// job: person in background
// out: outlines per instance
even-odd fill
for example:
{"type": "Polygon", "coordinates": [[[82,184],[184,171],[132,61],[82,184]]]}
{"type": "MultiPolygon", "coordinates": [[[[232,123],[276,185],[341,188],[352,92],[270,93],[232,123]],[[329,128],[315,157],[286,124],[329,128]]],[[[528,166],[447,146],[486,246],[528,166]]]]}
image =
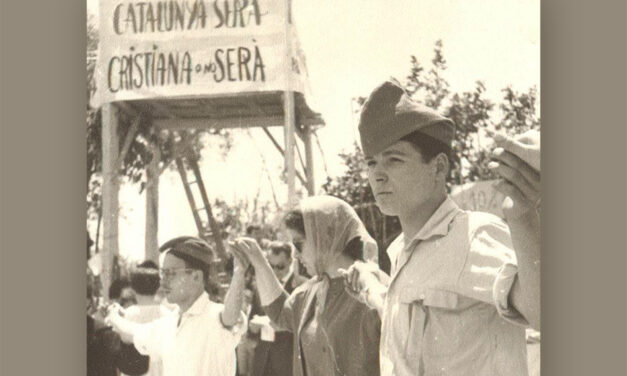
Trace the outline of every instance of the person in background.
{"type": "MultiPolygon", "coordinates": [[[[132,269],[130,276],[130,284],[136,295],[137,303],[126,308],[125,313],[125,318],[136,323],[142,324],[154,321],[168,313],[163,311],[165,308],[161,306],[156,298],[156,294],[160,286],[159,277],[159,271],[157,265],[151,261],[145,261],[132,269]]],[[[156,357],[150,357],[148,369],[144,375],[155,376],[160,376],[162,372],[161,360],[156,357]]]]}
{"type": "Polygon", "coordinates": [[[380,332],[380,321],[377,312],[351,296],[346,292],[339,269],[348,267],[356,260],[363,259],[364,249],[369,244],[376,245],[353,209],[345,202],[332,196],[316,196],[302,199],[298,208],[289,212],[284,221],[296,250],[294,255],[302,261],[310,274],[315,276],[288,294],[275,274],[256,241],[249,238],[239,239],[234,242],[234,252],[237,257],[246,259],[253,265],[261,303],[267,315],[277,327],[283,328],[293,333],[293,376],[319,376],[344,375],[348,376],[379,375],[378,355],[380,332]]]}
{"type": "MultiPolygon", "coordinates": [[[[259,298],[258,292],[255,293],[249,327],[251,332],[262,333],[254,353],[253,376],[292,376],[293,333],[283,330],[272,324],[263,311],[259,298]]],[[[291,294],[297,287],[307,280],[293,271],[292,245],[285,242],[274,241],[267,244],[266,258],[272,270],[287,294],[291,294]]]]}
{"type": "MultiPolygon", "coordinates": [[[[93,301],[88,300],[90,315],[88,315],[87,372],[88,376],[117,376],[120,372],[127,375],[143,375],[148,369],[149,359],[138,352],[134,346],[123,342],[119,334],[114,331],[106,323],[101,307],[93,307],[93,301]]],[[[135,303],[135,294],[130,286],[130,282],[125,279],[115,279],[109,289],[109,295],[112,303],[128,307],[135,303]]],[[[91,284],[88,284],[88,296],[91,295],[91,284]]]]}
{"type": "Polygon", "coordinates": [[[178,308],[174,313],[149,323],[141,324],[135,323],[125,318],[125,311],[118,306],[110,310],[107,320],[126,342],[133,343],[142,354],[161,358],[164,376],[199,375],[232,376],[236,373],[236,358],[235,349],[242,334],[246,329],[246,318],[242,310],[244,283],[244,274],[248,266],[235,259],[233,276],[223,304],[212,302],[206,290],[209,279],[210,266],[214,257],[213,250],[206,241],[196,237],[184,236],[172,239],[160,247],[161,285],[168,302],[176,304],[178,308]]]}
{"type": "Polygon", "coordinates": [[[131,286],[130,280],[126,278],[120,278],[113,280],[109,288],[109,298],[111,302],[117,303],[124,308],[128,307],[137,303],[136,296],[135,292],[131,286]]]}
{"type": "Polygon", "coordinates": [[[390,80],[377,87],[371,94],[362,109],[359,127],[362,147],[368,170],[368,178],[378,206],[384,214],[399,217],[403,233],[389,245],[387,251],[391,261],[391,276],[387,276],[372,264],[356,262],[346,273],[347,284],[367,303],[377,308],[383,318],[380,350],[382,375],[410,376],[433,375],[498,375],[527,376],[525,328],[536,321],[539,313],[539,301],[533,296],[532,279],[527,278],[536,268],[512,244],[509,228],[502,219],[487,213],[465,211],[459,208],[447,194],[446,181],[450,171],[455,126],[452,121],[413,101],[396,80],[390,80]]]}

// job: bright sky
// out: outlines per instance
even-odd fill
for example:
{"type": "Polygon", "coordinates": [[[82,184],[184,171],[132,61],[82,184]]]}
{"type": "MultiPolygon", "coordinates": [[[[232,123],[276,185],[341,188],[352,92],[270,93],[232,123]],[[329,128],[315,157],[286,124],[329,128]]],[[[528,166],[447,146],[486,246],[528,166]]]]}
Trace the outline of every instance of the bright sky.
{"type": "MultiPolygon", "coordinates": [[[[356,115],[352,115],[351,98],[365,96],[382,81],[393,75],[403,82],[410,70],[410,55],[414,55],[426,66],[431,60],[435,41],[441,39],[448,68],[446,77],[453,91],[471,90],[476,80],[483,80],[487,87],[487,96],[495,100],[501,98],[500,90],[508,85],[519,91],[525,91],[532,86],[540,87],[540,0],[535,0],[323,0],[293,0],[294,19],[307,60],[311,85],[317,108],[327,125],[318,131],[330,175],[335,176],[344,172],[336,154],[356,141],[356,115]]],[[[260,157],[261,152],[267,163],[279,200],[286,201],[286,188],[278,178],[282,168],[282,158],[259,129],[251,129],[252,138],[243,130],[233,130],[234,146],[224,161],[215,147],[210,147],[204,152],[201,168],[209,196],[227,201],[253,199],[259,189],[262,200],[272,201],[270,185],[260,157]]],[[[175,236],[197,233],[178,173],[168,170],[162,175],[160,183],[159,244],[175,236]]],[[[121,187],[119,240],[121,256],[140,261],[144,255],[145,195],[138,195],[138,186],[121,187]]],[[[315,148],[315,174],[318,187],[326,178],[321,155],[315,148]]],[[[87,0],[88,14],[97,15],[98,0],[87,0]]],[[[281,128],[272,130],[278,140],[282,140],[281,128]]],[[[90,231],[95,235],[95,224],[90,224],[90,231]]]]}

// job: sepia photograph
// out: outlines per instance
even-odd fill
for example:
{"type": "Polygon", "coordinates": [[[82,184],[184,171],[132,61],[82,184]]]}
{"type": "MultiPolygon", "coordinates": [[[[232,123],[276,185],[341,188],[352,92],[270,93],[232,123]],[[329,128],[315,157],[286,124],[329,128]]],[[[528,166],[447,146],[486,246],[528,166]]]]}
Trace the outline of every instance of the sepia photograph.
{"type": "Polygon", "coordinates": [[[86,29],[86,185],[87,375],[218,376],[393,376],[478,375],[539,376],[541,339],[541,209],[540,0],[160,0],[87,0],[86,29]]]}

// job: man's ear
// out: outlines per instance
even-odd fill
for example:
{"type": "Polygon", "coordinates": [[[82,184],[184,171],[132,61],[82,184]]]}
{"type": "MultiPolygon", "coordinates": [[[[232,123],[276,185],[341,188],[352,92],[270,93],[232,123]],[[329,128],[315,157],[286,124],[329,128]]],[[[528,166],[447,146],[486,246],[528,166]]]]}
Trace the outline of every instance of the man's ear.
{"type": "Polygon", "coordinates": [[[439,153],[434,159],[435,166],[436,170],[436,174],[443,176],[444,180],[448,176],[450,169],[450,163],[449,159],[446,155],[445,153],[439,153]]]}

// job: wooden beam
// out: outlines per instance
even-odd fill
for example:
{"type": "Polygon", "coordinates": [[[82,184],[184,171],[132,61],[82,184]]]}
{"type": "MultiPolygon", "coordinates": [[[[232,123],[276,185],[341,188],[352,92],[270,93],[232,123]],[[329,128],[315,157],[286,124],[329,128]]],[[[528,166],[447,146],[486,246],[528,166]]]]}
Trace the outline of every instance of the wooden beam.
{"type": "Polygon", "coordinates": [[[295,177],[296,175],[294,156],[295,136],[295,125],[294,102],[294,94],[291,90],[284,93],[284,99],[285,125],[284,129],[285,149],[285,168],[287,172],[288,197],[287,202],[288,207],[292,207],[296,205],[295,177]]]}
{"type": "MultiPolygon", "coordinates": [[[[262,127],[262,129],[270,139],[273,144],[277,150],[281,153],[281,155],[285,157],[285,153],[283,149],[266,127],[262,127]]],[[[297,171],[295,171],[296,177],[300,180],[301,184],[306,185],[306,181],[301,174],[297,171]]]]}
{"type": "Polygon", "coordinates": [[[307,182],[306,187],[308,191],[309,196],[313,196],[315,193],[314,166],[313,150],[312,141],[312,132],[310,127],[305,127],[303,134],[303,139],[305,150],[306,168],[305,172],[307,182]]]}
{"type": "Polygon", "coordinates": [[[284,117],[278,116],[260,116],[262,117],[239,118],[217,119],[198,118],[154,119],[153,123],[158,129],[179,130],[191,129],[232,128],[266,127],[277,126],[281,126],[284,117]]]}
{"type": "Polygon", "coordinates": [[[151,143],[151,149],[153,154],[153,158],[147,167],[147,184],[145,189],[146,193],[146,210],[145,233],[145,260],[150,260],[158,264],[158,260],[159,254],[158,250],[159,246],[158,241],[159,195],[159,180],[160,174],[159,163],[161,158],[159,144],[151,143]]]}
{"type": "Polygon", "coordinates": [[[114,261],[118,254],[119,246],[118,242],[119,186],[119,178],[117,164],[119,149],[119,142],[117,130],[118,126],[118,109],[114,104],[108,103],[102,106],[102,146],[103,150],[102,161],[103,184],[102,191],[103,229],[102,270],[101,275],[102,279],[103,295],[105,301],[109,301],[108,290],[113,279],[114,261]]]}
{"type": "Polygon", "coordinates": [[[139,125],[141,120],[141,115],[137,115],[134,120],[127,133],[124,141],[123,146],[117,158],[116,166],[117,172],[121,168],[124,160],[132,142],[134,139],[139,125]]]}

